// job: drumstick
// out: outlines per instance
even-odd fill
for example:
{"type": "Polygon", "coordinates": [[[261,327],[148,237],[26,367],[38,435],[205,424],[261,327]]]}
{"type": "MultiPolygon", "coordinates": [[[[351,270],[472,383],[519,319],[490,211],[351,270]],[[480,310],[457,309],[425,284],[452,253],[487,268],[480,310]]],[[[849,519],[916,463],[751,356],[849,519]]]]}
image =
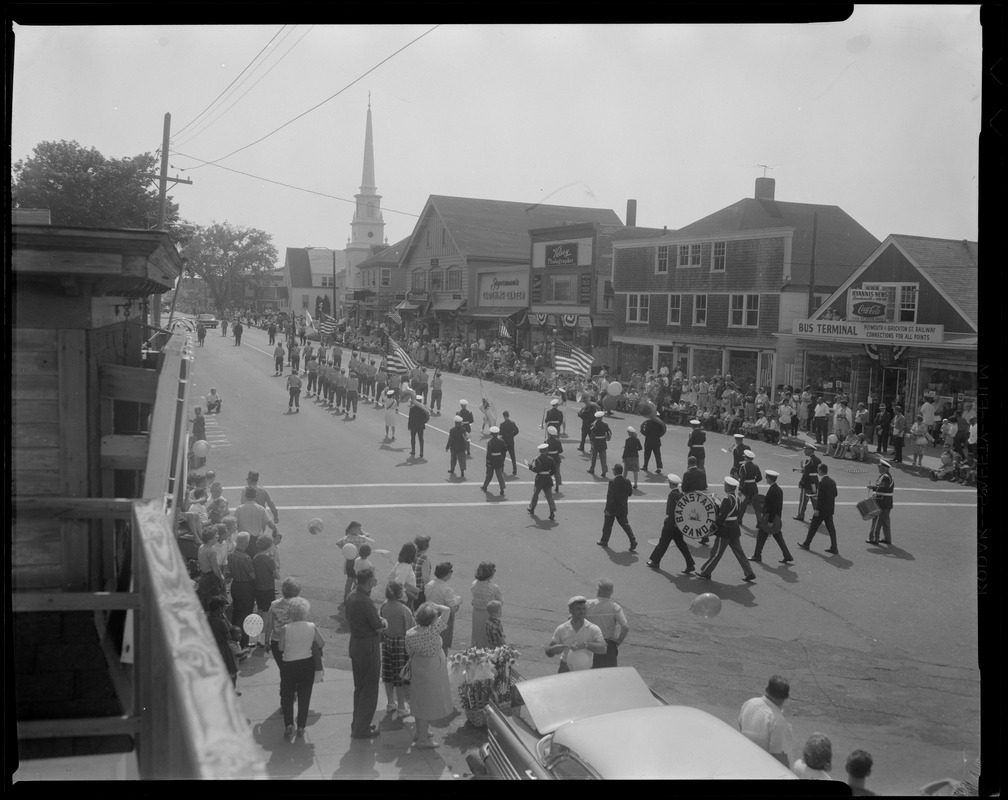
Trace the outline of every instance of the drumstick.
{"type": "Polygon", "coordinates": [[[720,448],[722,452],[727,454],[729,452],[728,450],[724,448],[720,448]]]}

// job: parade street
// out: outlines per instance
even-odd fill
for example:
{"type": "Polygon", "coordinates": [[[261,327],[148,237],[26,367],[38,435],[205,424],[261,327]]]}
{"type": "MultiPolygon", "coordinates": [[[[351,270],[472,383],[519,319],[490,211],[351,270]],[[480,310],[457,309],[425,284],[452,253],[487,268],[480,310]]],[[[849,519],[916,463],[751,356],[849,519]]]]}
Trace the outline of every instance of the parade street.
{"type": "MultiPolygon", "coordinates": [[[[326,631],[326,665],[348,671],[347,634],[334,617],[344,587],[343,558],[336,545],[349,521],[357,519],[376,541],[377,602],[401,545],[420,533],[431,535],[430,561],[454,563],[453,587],[464,599],[455,627],[454,649],[468,647],[470,636],[470,586],[479,561],[494,561],[504,598],[503,622],[508,641],[523,653],[517,669],[531,677],[556,672],[557,662],[542,651],[556,626],[566,618],[566,598],[581,594],[592,598],[600,576],[614,581],[614,599],[625,608],[632,630],[619,652],[619,665],[635,666],[656,691],[671,702],[698,706],[734,725],[741,702],[761,693],[771,673],[790,680],[791,697],[784,711],[794,726],[795,753],[814,730],[829,734],[840,774],[844,756],[856,747],[868,749],[875,759],[871,788],[880,794],[913,792],[934,779],[963,777],[963,764],[978,757],[980,692],[976,614],[976,489],[894,469],[893,545],[882,549],[865,543],[869,527],[855,508],[879,473],[875,464],[823,458],[838,486],[836,521],[839,555],[831,556],[823,528],[808,551],[799,549],[809,524],[796,521],[800,449],[751,442],[759,468],[779,471],[784,497],[784,537],[796,561],[786,566],[771,539],[749,585],[729,553],[708,581],[681,573],[684,564],[672,546],[655,573],[644,565],[663,527],[668,473],[685,471],[687,427],[670,426],[662,442],[663,474],[640,472],[639,490],[629,501],[629,521],[640,544],[636,555],[618,526],[606,550],[598,546],[608,481],[585,472],[591,459],[578,451],[580,403],[567,402],[561,490],[553,523],[542,497],[534,518],[526,510],[532,494],[532,475],[523,462],[536,456],[547,397],[489,382],[481,387],[498,415],[506,408],[517,425],[518,475],[506,461],[507,489],[501,498],[495,481],[482,493],[486,436],[480,432],[478,379],[445,373],[442,415],[432,417],[425,432],[424,459],[412,458],[403,402],[394,441],[384,441],[383,412],[362,401],[355,420],[323,408],[302,392],[299,413],[289,413],[285,377],[276,377],[266,331],[249,328],[239,346],[213,329],[195,350],[194,403],[216,387],[223,400],[222,414],[208,416],[209,469],[214,469],[232,508],[238,504],[247,471],[258,470],[280,513],[282,575],[301,579],[314,621],[326,631]],[[473,411],[472,453],[464,481],[448,474],[447,432],[463,397],[473,411]],[[724,603],[720,615],[708,620],[690,613],[692,599],[707,591],[724,603]],[[326,524],[320,536],[308,534],[308,520],[318,517],[326,524]]],[[[729,436],[708,434],[706,468],[710,490],[722,494],[721,481],[731,467],[729,436]]],[[[640,426],[641,418],[618,413],[606,419],[613,431],[608,468],[619,462],[627,425],[640,426]]],[[[465,773],[464,753],[446,743],[439,755],[454,774],[465,773]]],[[[754,552],[755,517],[747,511],[741,541],[746,554],[754,552]]],[[[701,566],[711,550],[692,540],[693,556],[701,566]]]]}

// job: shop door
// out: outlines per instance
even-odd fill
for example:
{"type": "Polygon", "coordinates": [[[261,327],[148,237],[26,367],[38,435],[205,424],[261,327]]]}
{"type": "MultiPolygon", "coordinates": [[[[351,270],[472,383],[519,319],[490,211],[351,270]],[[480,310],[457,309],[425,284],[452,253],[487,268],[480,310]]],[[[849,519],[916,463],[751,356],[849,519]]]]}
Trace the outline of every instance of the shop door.
{"type": "Polygon", "coordinates": [[[905,394],[906,390],[907,374],[906,368],[896,367],[885,367],[883,371],[882,390],[882,402],[888,404],[899,404],[906,412],[905,394]]]}

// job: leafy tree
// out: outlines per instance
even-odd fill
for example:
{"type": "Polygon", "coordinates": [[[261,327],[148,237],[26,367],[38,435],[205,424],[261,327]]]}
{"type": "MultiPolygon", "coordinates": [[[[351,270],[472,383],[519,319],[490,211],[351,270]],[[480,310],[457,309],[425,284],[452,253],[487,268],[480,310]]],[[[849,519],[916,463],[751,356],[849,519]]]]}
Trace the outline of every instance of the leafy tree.
{"type": "MultiPolygon", "coordinates": [[[[158,225],[159,195],[157,179],[152,177],[160,172],[158,157],[150,153],[119,159],[107,158],[94,148],[85,148],[75,141],[43,141],[35,147],[32,155],[12,165],[12,199],[14,208],[48,208],[54,225],[152,229],[158,225]]],[[[165,219],[167,228],[178,242],[185,238],[180,226],[178,205],[169,197],[166,201],[165,219]]]]}
{"type": "Polygon", "coordinates": [[[205,281],[213,299],[213,303],[219,317],[223,317],[227,309],[244,306],[245,287],[249,282],[273,270],[278,256],[278,250],[273,246],[270,234],[257,229],[234,226],[226,222],[195,227],[182,253],[188,260],[188,270],[205,281]]]}

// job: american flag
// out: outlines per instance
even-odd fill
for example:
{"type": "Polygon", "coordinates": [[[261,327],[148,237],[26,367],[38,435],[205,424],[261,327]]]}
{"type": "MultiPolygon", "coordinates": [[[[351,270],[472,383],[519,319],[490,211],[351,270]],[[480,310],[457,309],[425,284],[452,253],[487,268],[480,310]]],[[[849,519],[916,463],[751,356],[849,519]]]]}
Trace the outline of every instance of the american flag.
{"type": "Polygon", "coordinates": [[[335,330],[335,318],[330,316],[323,312],[321,312],[319,331],[321,335],[328,336],[332,336],[335,330]]]}
{"type": "Polygon", "coordinates": [[[507,323],[504,318],[500,318],[499,333],[502,338],[512,339],[511,335],[508,329],[507,323]]]}
{"type": "Polygon", "coordinates": [[[403,320],[400,314],[394,309],[387,313],[387,316],[391,319],[398,325],[401,327],[403,326],[403,320]]]}
{"type": "Polygon", "coordinates": [[[417,368],[417,364],[395,340],[388,336],[388,371],[391,373],[397,373],[406,374],[417,368]]]}
{"type": "Polygon", "coordinates": [[[577,375],[589,376],[593,359],[591,355],[580,349],[565,342],[557,341],[555,345],[555,367],[558,372],[571,372],[577,375]]]}

